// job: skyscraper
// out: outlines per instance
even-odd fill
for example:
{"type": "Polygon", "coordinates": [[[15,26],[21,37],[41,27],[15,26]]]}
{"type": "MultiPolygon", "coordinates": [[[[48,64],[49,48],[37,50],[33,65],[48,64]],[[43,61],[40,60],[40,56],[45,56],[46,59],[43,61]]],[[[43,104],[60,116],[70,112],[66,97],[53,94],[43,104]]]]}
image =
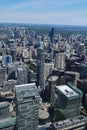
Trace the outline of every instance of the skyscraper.
{"type": "Polygon", "coordinates": [[[64,69],[65,69],[65,53],[58,53],[55,58],[55,68],[64,69]]]}
{"type": "Polygon", "coordinates": [[[24,84],[28,83],[28,67],[26,66],[20,66],[17,70],[17,80],[18,84],[24,84]]]}
{"type": "Polygon", "coordinates": [[[45,57],[45,53],[43,48],[39,47],[37,51],[37,56],[38,54],[37,61],[37,86],[40,86],[41,89],[44,89],[45,85],[44,76],[44,65],[45,57]]]}
{"type": "Polygon", "coordinates": [[[52,44],[54,40],[54,28],[52,28],[49,34],[50,40],[52,44]]]}
{"type": "Polygon", "coordinates": [[[4,67],[0,67],[0,88],[3,84],[3,81],[6,80],[6,68],[4,67]]]}
{"type": "Polygon", "coordinates": [[[35,85],[35,83],[30,83],[32,84],[17,85],[15,86],[16,90],[16,119],[17,117],[16,124],[16,130],[38,130],[38,121],[39,105],[39,95],[37,89],[35,85]]]}
{"type": "MultiPolygon", "coordinates": [[[[55,107],[56,105],[55,113],[57,112],[59,111],[59,112],[63,114],[63,115],[66,119],[69,118],[76,116],[78,116],[80,113],[81,106],[82,100],[82,92],[78,89],[70,84],[66,85],[64,85],[56,86],[55,91],[55,107]],[[57,107],[58,109],[58,111],[57,111],[57,107]]],[[[59,115],[55,114],[55,120],[57,118],[59,118],[59,115]]]]}

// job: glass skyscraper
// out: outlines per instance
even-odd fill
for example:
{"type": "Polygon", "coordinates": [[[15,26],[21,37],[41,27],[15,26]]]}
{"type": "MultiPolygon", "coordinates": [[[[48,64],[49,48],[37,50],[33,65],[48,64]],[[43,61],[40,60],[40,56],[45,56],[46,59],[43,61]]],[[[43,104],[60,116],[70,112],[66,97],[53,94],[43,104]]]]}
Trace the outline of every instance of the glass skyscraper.
{"type": "Polygon", "coordinates": [[[15,86],[16,90],[16,119],[17,117],[16,122],[16,130],[38,130],[38,121],[39,105],[39,94],[36,87],[35,83],[30,83],[32,84],[17,85],[15,86]]]}

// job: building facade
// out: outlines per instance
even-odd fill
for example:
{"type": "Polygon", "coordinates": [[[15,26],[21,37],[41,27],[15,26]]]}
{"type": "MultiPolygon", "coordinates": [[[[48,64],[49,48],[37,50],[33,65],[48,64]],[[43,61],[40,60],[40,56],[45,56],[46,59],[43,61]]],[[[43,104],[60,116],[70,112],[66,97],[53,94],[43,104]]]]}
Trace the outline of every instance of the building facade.
{"type": "Polygon", "coordinates": [[[58,53],[57,55],[56,53],[55,62],[55,68],[64,69],[65,69],[65,65],[66,67],[65,62],[65,53],[58,53]]]}
{"type": "Polygon", "coordinates": [[[43,48],[39,47],[37,51],[37,56],[38,54],[37,59],[37,86],[40,86],[41,89],[44,89],[45,85],[44,72],[44,67],[45,57],[45,53],[43,48]]]}
{"type": "MultiPolygon", "coordinates": [[[[55,91],[55,108],[57,113],[57,108],[59,112],[63,114],[61,115],[64,115],[65,119],[70,118],[76,116],[77,116],[81,113],[80,112],[82,101],[82,92],[78,89],[70,84],[66,85],[64,85],[56,86],[55,91]]],[[[58,116],[57,114],[56,116],[58,116]]]]}
{"type": "Polygon", "coordinates": [[[17,117],[16,124],[16,130],[38,130],[38,121],[39,105],[39,95],[36,87],[34,83],[30,83],[32,84],[17,85],[15,86],[16,90],[16,119],[17,117]]]}

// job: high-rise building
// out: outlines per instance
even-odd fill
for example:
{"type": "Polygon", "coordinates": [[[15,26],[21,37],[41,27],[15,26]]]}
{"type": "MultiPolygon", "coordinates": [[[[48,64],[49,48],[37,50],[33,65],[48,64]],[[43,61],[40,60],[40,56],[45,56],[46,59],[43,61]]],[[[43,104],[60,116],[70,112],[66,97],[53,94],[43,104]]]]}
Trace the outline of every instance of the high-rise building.
{"type": "MultiPolygon", "coordinates": [[[[58,107],[58,111],[63,114],[66,119],[69,118],[76,116],[77,116],[81,113],[80,112],[82,101],[82,92],[78,89],[70,84],[66,85],[64,85],[56,86],[55,91],[55,103],[56,109],[55,113],[56,112],[58,107]]],[[[57,116],[59,115],[54,115],[57,116]]]]}
{"type": "Polygon", "coordinates": [[[20,66],[17,70],[17,83],[20,84],[27,84],[28,82],[28,67],[26,66],[20,66]]]}
{"type": "Polygon", "coordinates": [[[28,49],[24,48],[23,50],[22,57],[26,59],[27,58],[29,58],[29,54],[28,49]]]}
{"type": "Polygon", "coordinates": [[[3,81],[6,80],[6,68],[4,67],[0,67],[0,86],[4,85],[3,84],[3,81]]]}
{"type": "Polygon", "coordinates": [[[40,47],[39,49],[38,47],[37,53],[38,57],[37,58],[37,86],[40,86],[41,89],[44,89],[45,85],[44,76],[44,66],[45,58],[45,54],[44,49],[40,47]]]}
{"type": "Polygon", "coordinates": [[[5,55],[4,57],[3,55],[2,62],[3,66],[7,65],[8,63],[12,63],[12,56],[10,55],[5,55]]]}
{"type": "Polygon", "coordinates": [[[16,77],[16,73],[17,69],[15,64],[11,63],[13,64],[8,64],[7,68],[8,80],[10,79],[14,79],[15,81],[16,77]]]}
{"type": "Polygon", "coordinates": [[[65,62],[65,53],[58,53],[57,55],[56,53],[55,62],[55,68],[64,69],[65,69],[65,65],[66,67],[65,62]]]}
{"type": "Polygon", "coordinates": [[[77,52],[78,56],[82,56],[83,55],[84,45],[83,43],[79,43],[77,47],[77,52]]]}
{"type": "Polygon", "coordinates": [[[50,76],[49,80],[48,78],[49,86],[49,94],[50,102],[54,103],[55,95],[55,88],[58,84],[58,76],[50,76]]]}
{"type": "Polygon", "coordinates": [[[64,75],[66,83],[70,82],[75,86],[77,87],[77,79],[78,81],[80,77],[80,73],[71,71],[65,71],[65,74],[64,75]]]}
{"type": "Polygon", "coordinates": [[[16,122],[16,130],[38,130],[38,125],[39,109],[39,94],[36,87],[35,83],[30,83],[32,84],[17,85],[15,86],[16,90],[16,119],[17,117],[16,122]]]}
{"type": "Polygon", "coordinates": [[[46,80],[49,76],[54,68],[54,63],[53,62],[51,63],[45,63],[44,73],[45,79],[46,80]]]}
{"type": "Polygon", "coordinates": [[[80,80],[82,79],[78,80],[77,84],[77,88],[81,90],[83,93],[82,101],[82,105],[85,109],[87,109],[87,107],[85,108],[85,104],[87,103],[87,80],[86,79],[80,80]]]}
{"type": "Polygon", "coordinates": [[[14,48],[15,49],[11,49],[12,61],[15,62],[17,57],[16,56],[16,49],[14,48]]]}
{"type": "Polygon", "coordinates": [[[53,45],[54,39],[54,28],[52,28],[49,34],[50,40],[53,45]]]}

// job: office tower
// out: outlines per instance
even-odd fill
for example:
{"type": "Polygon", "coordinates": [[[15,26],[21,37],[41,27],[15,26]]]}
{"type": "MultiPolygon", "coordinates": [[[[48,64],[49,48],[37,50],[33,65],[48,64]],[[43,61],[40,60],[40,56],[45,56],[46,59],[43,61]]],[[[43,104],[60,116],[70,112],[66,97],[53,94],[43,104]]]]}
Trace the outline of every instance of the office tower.
{"type": "Polygon", "coordinates": [[[37,86],[40,86],[41,89],[44,89],[45,85],[44,76],[44,68],[45,54],[44,49],[40,47],[40,48],[37,49],[37,86]]]}
{"type": "Polygon", "coordinates": [[[70,118],[66,120],[61,121],[53,123],[53,127],[52,125],[53,129],[51,130],[87,130],[87,117],[86,117],[82,115],[78,116],[75,117],[71,118],[70,118]]]}
{"type": "Polygon", "coordinates": [[[77,52],[78,56],[82,56],[83,55],[84,45],[83,43],[79,43],[77,47],[77,52]]]}
{"type": "Polygon", "coordinates": [[[37,74],[31,70],[30,69],[28,73],[29,77],[29,83],[34,83],[35,82],[36,84],[37,74]]]}
{"type": "Polygon", "coordinates": [[[81,91],[75,87],[70,84],[66,85],[64,85],[56,86],[55,91],[55,109],[56,107],[55,112],[56,113],[54,118],[60,120],[61,118],[62,117],[58,117],[59,113],[62,115],[63,119],[66,118],[66,119],[69,118],[76,116],[78,116],[80,114],[80,110],[82,101],[82,91],[81,91]],[[58,108],[58,112],[57,110],[58,108]]]}
{"type": "Polygon", "coordinates": [[[5,55],[4,57],[3,55],[2,62],[3,66],[5,66],[9,63],[12,63],[12,56],[10,55],[5,55]]]}
{"type": "Polygon", "coordinates": [[[28,67],[26,66],[20,66],[17,70],[17,83],[20,84],[24,84],[28,83],[28,67]]]}
{"type": "Polygon", "coordinates": [[[3,84],[3,81],[6,80],[6,68],[4,67],[0,67],[0,86],[4,85],[3,84]]]}
{"type": "Polygon", "coordinates": [[[44,71],[45,80],[48,78],[54,68],[54,63],[45,63],[45,64],[44,68],[45,66],[44,71]]]}
{"type": "Polygon", "coordinates": [[[15,123],[15,119],[10,117],[9,106],[10,105],[9,102],[1,102],[0,105],[0,130],[14,130],[15,123]]]}
{"type": "Polygon", "coordinates": [[[55,88],[58,84],[58,76],[52,76],[48,79],[48,83],[49,87],[48,86],[49,92],[49,98],[50,102],[54,103],[55,95],[55,88]]]}
{"type": "Polygon", "coordinates": [[[50,40],[53,45],[54,39],[54,29],[53,27],[49,33],[50,40]]]}
{"type": "Polygon", "coordinates": [[[39,112],[39,95],[37,89],[35,85],[35,83],[33,83],[29,84],[17,85],[15,86],[16,90],[16,126],[17,124],[16,130],[38,130],[38,118],[39,114],[38,116],[39,112]]]}
{"type": "Polygon", "coordinates": [[[14,48],[15,49],[11,49],[11,51],[12,61],[15,62],[17,57],[16,56],[16,49],[14,48]]]}
{"type": "Polygon", "coordinates": [[[65,53],[58,53],[57,55],[56,53],[55,60],[55,68],[64,69],[65,69],[66,64],[65,66],[66,62],[65,64],[65,53]]]}
{"type": "Polygon", "coordinates": [[[16,78],[16,70],[17,72],[16,65],[14,64],[8,64],[7,69],[8,79],[7,77],[8,80],[13,79],[15,80],[16,78]]]}
{"type": "Polygon", "coordinates": [[[67,84],[69,81],[71,83],[75,86],[77,87],[77,81],[79,80],[80,76],[81,75],[77,72],[69,71],[65,71],[64,77],[67,84]]]}

